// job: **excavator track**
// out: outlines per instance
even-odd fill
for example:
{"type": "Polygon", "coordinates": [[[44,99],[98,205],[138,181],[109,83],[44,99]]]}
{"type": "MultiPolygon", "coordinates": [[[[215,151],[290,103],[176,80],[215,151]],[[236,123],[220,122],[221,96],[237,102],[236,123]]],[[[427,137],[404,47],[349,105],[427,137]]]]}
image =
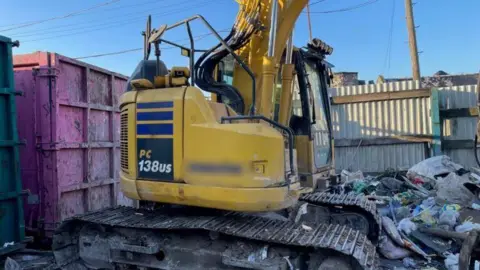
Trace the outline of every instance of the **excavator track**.
{"type": "MultiPolygon", "coordinates": [[[[85,244],[80,232],[88,225],[100,226],[101,235],[106,232],[121,228],[126,230],[133,229],[137,231],[141,230],[143,235],[150,233],[154,235],[160,235],[166,233],[181,235],[194,231],[203,231],[210,235],[215,234],[233,237],[234,241],[246,241],[261,245],[273,245],[291,250],[297,250],[311,254],[315,252],[340,254],[354,261],[355,269],[377,269],[378,259],[375,246],[370,242],[367,236],[352,228],[336,224],[320,224],[312,228],[299,223],[276,219],[250,215],[242,213],[217,211],[206,214],[194,210],[195,214],[177,211],[173,214],[162,209],[149,210],[124,207],[118,207],[89,213],[71,218],[63,222],[56,232],[53,239],[54,254],[59,265],[66,264],[72,261],[72,256],[77,255],[78,260],[82,257],[80,253],[87,254],[81,243],[85,244]]],[[[109,248],[122,250],[126,252],[135,251],[142,253],[152,253],[153,244],[132,244],[130,239],[129,245],[122,243],[112,244],[114,237],[109,240],[101,241],[94,244],[102,251],[102,243],[106,242],[109,248]]],[[[280,269],[263,266],[259,268],[252,267],[249,269],[280,269]]],[[[109,262],[116,262],[115,258],[106,258],[109,262]]],[[[92,238],[97,240],[105,236],[98,235],[92,238]]],[[[285,269],[291,269],[293,265],[289,263],[290,267],[285,269]]],[[[164,269],[179,269],[174,267],[164,269]]],[[[92,246],[91,242],[86,246],[92,246]]],[[[231,259],[229,261],[240,261],[231,259]]]]}
{"type": "Polygon", "coordinates": [[[334,194],[326,192],[315,192],[302,195],[299,200],[317,206],[327,207],[335,210],[340,213],[355,213],[364,216],[368,221],[368,233],[364,232],[373,243],[377,243],[380,235],[381,227],[381,218],[377,210],[375,201],[368,200],[367,198],[352,193],[346,194],[334,194]]]}

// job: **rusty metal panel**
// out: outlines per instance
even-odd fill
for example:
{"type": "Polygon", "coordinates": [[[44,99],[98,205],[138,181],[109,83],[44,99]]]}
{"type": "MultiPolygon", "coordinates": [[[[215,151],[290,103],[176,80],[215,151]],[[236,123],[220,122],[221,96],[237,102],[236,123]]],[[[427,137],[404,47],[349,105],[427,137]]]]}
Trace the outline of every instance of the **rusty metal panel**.
{"type": "Polygon", "coordinates": [[[41,237],[50,236],[52,232],[63,219],[92,210],[118,205],[133,205],[133,202],[122,195],[118,187],[119,177],[119,110],[118,105],[119,97],[125,88],[127,80],[125,76],[54,53],[40,52],[14,56],[15,75],[17,79],[17,87],[26,92],[25,96],[16,98],[19,109],[18,121],[23,124],[19,130],[20,138],[25,139],[27,144],[21,155],[21,164],[23,183],[39,200],[29,202],[26,208],[26,225],[28,230],[41,237]]]}

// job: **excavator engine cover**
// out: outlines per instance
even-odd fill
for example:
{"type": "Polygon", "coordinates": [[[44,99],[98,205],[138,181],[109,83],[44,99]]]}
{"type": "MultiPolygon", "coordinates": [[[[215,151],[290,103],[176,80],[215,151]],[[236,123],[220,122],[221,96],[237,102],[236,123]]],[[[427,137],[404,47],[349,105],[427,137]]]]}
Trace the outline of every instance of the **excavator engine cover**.
{"type": "MultiPolygon", "coordinates": [[[[267,211],[284,209],[296,203],[300,195],[301,188],[298,182],[290,183],[289,175],[285,175],[285,139],[281,132],[267,124],[256,122],[222,122],[218,120],[201,90],[190,86],[127,91],[121,98],[121,187],[124,194],[132,199],[240,211],[267,211]]],[[[187,77],[190,73],[183,68],[174,68],[170,76],[174,78],[180,73],[187,77]]],[[[147,63],[135,73],[151,74],[149,70],[153,65],[147,63]]]]}

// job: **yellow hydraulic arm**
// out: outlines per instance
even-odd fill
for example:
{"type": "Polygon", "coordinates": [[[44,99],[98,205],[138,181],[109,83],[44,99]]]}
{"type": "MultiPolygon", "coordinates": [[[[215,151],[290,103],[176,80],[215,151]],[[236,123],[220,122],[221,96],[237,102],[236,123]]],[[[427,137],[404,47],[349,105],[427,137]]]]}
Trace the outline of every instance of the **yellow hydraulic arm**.
{"type": "MultiPolygon", "coordinates": [[[[255,105],[257,109],[256,113],[272,118],[272,97],[276,80],[275,76],[278,72],[278,66],[285,50],[288,40],[292,38],[292,34],[295,23],[301,12],[307,4],[308,0],[236,0],[240,5],[240,9],[236,23],[242,31],[247,31],[243,27],[252,27],[248,22],[253,16],[257,16],[264,31],[258,31],[245,46],[240,49],[238,53],[248,64],[255,76],[257,84],[256,89],[255,105]],[[254,15],[259,10],[259,15],[254,15]]],[[[246,111],[251,107],[253,100],[249,76],[240,66],[236,65],[234,69],[233,84],[241,93],[242,97],[244,98],[246,111]]],[[[291,86],[293,74],[293,67],[288,60],[291,59],[291,52],[292,48],[291,45],[287,53],[286,62],[283,66],[282,71],[282,105],[288,107],[283,109],[288,109],[291,96],[291,86]]],[[[282,124],[286,124],[287,119],[283,112],[281,119],[282,124]]]]}

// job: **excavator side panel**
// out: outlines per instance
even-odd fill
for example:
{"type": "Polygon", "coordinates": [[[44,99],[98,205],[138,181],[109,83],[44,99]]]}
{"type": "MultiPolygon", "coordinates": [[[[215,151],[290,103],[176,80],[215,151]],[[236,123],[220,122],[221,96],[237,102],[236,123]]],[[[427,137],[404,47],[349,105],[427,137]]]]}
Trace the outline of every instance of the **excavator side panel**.
{"type": "Polygon", "coordinates": [[[197,87],[179,87],[126,92],[122,99],[122,156],[121,187],[126,196],[139,200],[241,211],[263,211],[284,209],[296,203],[300,195],[300,185],[294,183],[289,185],[285,175],[285,157],[284,138],[278,130],[263,123],[221,123],[202,93],[197,87]]]}

